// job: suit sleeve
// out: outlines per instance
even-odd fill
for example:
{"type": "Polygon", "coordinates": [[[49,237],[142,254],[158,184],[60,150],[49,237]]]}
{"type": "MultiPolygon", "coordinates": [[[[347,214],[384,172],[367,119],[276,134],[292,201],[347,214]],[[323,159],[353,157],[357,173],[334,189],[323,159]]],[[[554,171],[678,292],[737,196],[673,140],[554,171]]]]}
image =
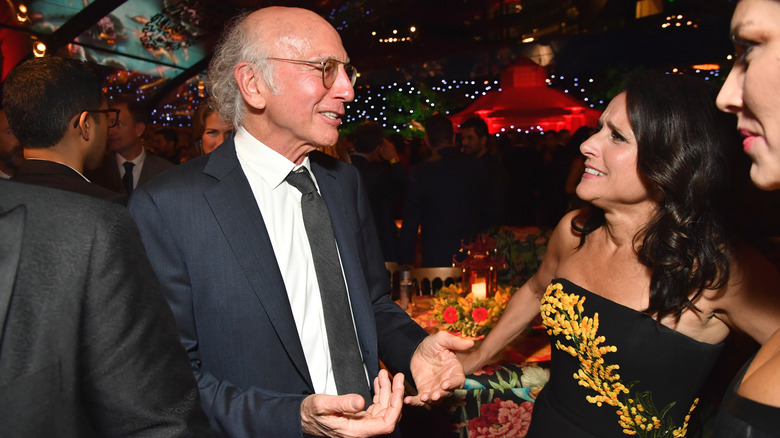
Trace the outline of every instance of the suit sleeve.
{"type": "Polygon", "coordinates": [[[362,239],[365,245],[364,249],[367,259],[365,274],[370,289],[373,311],[376,322],[377,339],[380,360],[392,370],[404,373],[406,379],[413,383],[409,367],[412,356],[418,345],[428,334],[425,330],[412,320],[408,314],[390,299],[389,281],[371,211],[370,205],[365,188],[362,183],[358,180],[358,212],[361,219],[362,239]]]}
{"type": "Polygon", "coordinates": [[[105,209],[107,221],[96,221],[95,234],[89,237],[92,242],[83,306],[82,328],[83,332],[83,389],[91,421],[100,436],[176,437],[185,436],[212,436],[206,417],[202,411],[196,385],[188,366],[186,355],[179,341],[174,320],[146,256],[136,228],[123,207],[117,215],[115,210],[105,209]]]}
{"type": "Polygon", "coordinates": [[[167,220],[144,187],[133,192],[129,206],[130,211],[137,223],[150,260],[159,278],[178,327],[180,339],[190,359],[190,365],[200,392],[201,402],[212,428],[224,435],[234,437],[279,436],[302,436],[300,413],[300,406],[306,395],[298,394],[283,394],[255,387],[241,388],[208,372],[203,371],[198,346],[198,336],[193,311],[193,294],[187,267],[167,220]]]}

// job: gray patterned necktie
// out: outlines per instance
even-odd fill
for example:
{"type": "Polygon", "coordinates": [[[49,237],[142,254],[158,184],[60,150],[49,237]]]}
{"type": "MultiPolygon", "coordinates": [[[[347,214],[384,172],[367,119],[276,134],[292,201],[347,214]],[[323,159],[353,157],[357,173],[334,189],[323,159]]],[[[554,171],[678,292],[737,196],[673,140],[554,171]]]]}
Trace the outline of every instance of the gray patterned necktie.
{"type": "Polygon", "coordinates": [[[285,180],[302,193],[301,201],[304,224],[311,248],[322,301],[324,318],[335,381],[339,395],[354,393],[360,394],[366,401],[366,407],[370,406],[372,400],[365,371],[356,336],[331,220],[326,204],[316,189],[307,169],[303,167],[297,171],[291,172],[285,180]]]}

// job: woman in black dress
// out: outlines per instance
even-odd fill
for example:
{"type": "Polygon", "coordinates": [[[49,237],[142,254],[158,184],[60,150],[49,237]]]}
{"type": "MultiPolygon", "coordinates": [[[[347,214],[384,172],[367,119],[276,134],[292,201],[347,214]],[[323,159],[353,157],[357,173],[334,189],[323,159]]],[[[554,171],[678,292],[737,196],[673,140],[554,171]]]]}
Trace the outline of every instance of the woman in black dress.
{"type": "MultiPolygon", "coordinates": [[[[718,106],[724,111],[736,114],[738,119],[738,128],[743,137],[743,150],[753,161],[750,173],[753,182],[760,188],[766,190],[780,189],[780,0],[743,0],[738,3],[732,20],[731,31],[736,50],[734,65],[718,97],[718,106]]],[[[780,436],[780,331],[776,331],[738,375],[725,395],[714,429],[714,437],[761,437],[780,436]]],[[[780,325],[775,325],[774,329],[780,329],[780,325]]]]}
{"type": "Polygon", "coordinates": [[[767,286],[777,284],[778,274],[765,258],[731,239],[723,212],[729,181],[727,177],[728,125],[715,106],[715,91],[701,80],[678,75],[642,74],[631,78],[625,91],[614,98],[602,115],[598,130],[580,148],[587,161],[576,194],[591,206],[567,214],[556,227],[539,270],[511,299],[501,320],[477,350],[462,358],[467,373],[479,369],[540,313],[552,341],[551,379],[536,399],[529,436],[622,437],[626,435],[651,436],[685,436],[696,397],[730,330],[742,329],[759,342],[766,342],[780,323],[780,296],[765,293],[767,286]]]}

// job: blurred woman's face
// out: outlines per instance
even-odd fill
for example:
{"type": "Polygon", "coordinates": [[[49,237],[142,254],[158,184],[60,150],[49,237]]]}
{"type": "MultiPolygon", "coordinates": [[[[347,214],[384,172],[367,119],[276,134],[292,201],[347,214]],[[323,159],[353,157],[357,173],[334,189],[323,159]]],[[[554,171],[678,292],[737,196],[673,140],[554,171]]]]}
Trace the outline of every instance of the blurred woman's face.
{"type": "Polygon", "coordinates": [[[232,132],[233,128],[229,122],[225,121],[219,117],[218,113],[213,112],[205,118],[205,129],[201,139],[202,143],[203,154],[209,154],[227,139],[232,132]]]}
{"type": "Polygon", "coordinates": [[[737,5],[731,24],[731,31],[736,50],[734,65],[725,83],[718,96],[717,103],[721,110],[736,114],[738,118],[738,128],[743,138],[743,150],[752,158],[751,177],[757,186],[763,189],[780,189],[780,0],[742,0],[737,5]]]}

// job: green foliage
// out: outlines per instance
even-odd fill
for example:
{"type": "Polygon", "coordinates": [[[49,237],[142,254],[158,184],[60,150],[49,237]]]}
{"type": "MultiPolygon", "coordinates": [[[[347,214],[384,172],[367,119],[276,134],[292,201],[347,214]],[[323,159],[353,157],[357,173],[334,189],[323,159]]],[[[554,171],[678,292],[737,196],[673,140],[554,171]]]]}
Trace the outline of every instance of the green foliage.
{"type": "MultiPolygon", "coordinates": [[[[465,93],[457,93],[440,89],[435,90],[430,86],[424,83],[409,84],[388,87],[380,94],[376,90],[376,86],[366,89],[357,88],[355,101],[349,105],[349,111],[353,113],[360,113],[366,105],[375,107],[373,111],[365,110],[372,114],[380,114],[376,107],[381,105],[384,109],[381,113],[383,118],[380,123],[384,124],[388,131],[396,132],[407,138],[424,137],[423,126],[427,118],[436,113],[441,113],[451,115],[465,108],[472,100],[465,97],[465,93]],[[381,95],[381,101],[369,103],[362,94],[368,94],[371,89],[371,94],[374,99],[381,95]]],[[[363,120],[356,120],[342,125],[341,130],[342,134],[352,133],[363,120]]]]}
{"type": "Polygon", "coordinates": [[[499,256],[503,256],[507,264],[507,268],[497,271],[498,283],[504,285],[511,285],[518,287],[525,283],[539,268],[545,252],[552,230],[548,229],[541,229],[520,239],[512,229],[504,228],[498,228],[488,234],[496,240],[496,251],[499,256]]]}

